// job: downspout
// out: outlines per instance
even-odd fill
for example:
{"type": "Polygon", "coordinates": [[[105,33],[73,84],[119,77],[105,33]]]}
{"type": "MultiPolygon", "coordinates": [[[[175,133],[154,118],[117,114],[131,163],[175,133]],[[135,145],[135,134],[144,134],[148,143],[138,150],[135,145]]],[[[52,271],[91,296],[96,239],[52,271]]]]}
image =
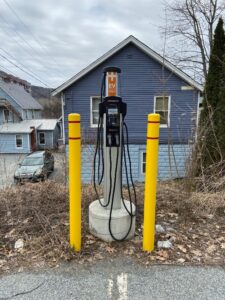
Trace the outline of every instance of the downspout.
{"type": "Polygon", "coordinates": [[[202,102],[202,98],[201,93],[202,92],[198,91],[198,96],[197,107],[197,111],[196,126],[195,141],[197,140],[199,122],[201,111],[200,105],[202,102]]]}
{"type": "Polygon", "coordinates": [[[64,95],[65,94],[61,93],[61,102],[62,116],[62,138],[64,146],[65,144],[65,129],[64,118],[65,120],[64,115],[64,95]]]}

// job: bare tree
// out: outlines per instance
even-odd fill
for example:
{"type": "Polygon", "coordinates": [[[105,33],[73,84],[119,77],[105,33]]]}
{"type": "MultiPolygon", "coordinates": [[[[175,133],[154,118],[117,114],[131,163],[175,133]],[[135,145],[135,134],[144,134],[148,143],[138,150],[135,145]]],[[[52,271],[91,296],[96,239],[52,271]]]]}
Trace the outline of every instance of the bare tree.
{"type": "Polygon", "coordinates": [[[180,67],[186,69],[186,71],[197,77],[194,79],[200,79],[204,81],[208,68],[208,64],[213,42],[213,33],[219,17],[225,13],[225,0],[166,0],[165,5],[166,23],[162,30],[164,34],[167,33],[169,45],[167,49],[167,57],[180,67]]]}

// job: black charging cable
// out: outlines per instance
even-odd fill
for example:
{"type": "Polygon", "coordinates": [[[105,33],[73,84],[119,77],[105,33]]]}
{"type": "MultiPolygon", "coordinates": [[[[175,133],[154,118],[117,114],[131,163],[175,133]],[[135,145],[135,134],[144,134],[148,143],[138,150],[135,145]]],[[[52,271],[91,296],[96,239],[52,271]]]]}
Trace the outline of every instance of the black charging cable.
{"type": "MultiPolygon", "coordinates": [[[[128,236],[131,230],[133,222],[133,218],[135,217],[137,208],[137,200],[135,186],[133,181],[131,161],[130,153],[129,148],[129,138],[128,129],[123,117],[122,123],[122,127],[121,134],[122,132],[121,155],[121,184],[121,196],[123,205],[130,217],[130,224],[127,232],[124,237],[119,239],[115,237],[113,233],[111,228],[112,218],[112,214],[114,201],[115,191],[117,179],[117,174],[119,159],[119,147],[117,147],[116,162],[114,173],[114,182],[112,185],[112,147],[109,147],[109,163],[110,167],[109,172],[109,181],[110,181],[108,198],[105,204],[102,203],[99,195],[96,183],[96,159],[98,162],[98,185],[100,186],[104,177],[104,153],[103,120],[103,116],[99,115],[97,130],[97,140],[95,152],[94,157],[94,170],[93,175],[94,187],[97,198],[99,202],[102,207],[108,207],[111,199],[109,218],[109,231],[112,238],[116,241],[124,241],[128,236]],[[124,164],[127,186],[128,190],[128,194],[130,205],[130,211],[126,206],[123,195],[123,161],[124,159],[124,164]],[[133,213],[133,204],[132,197],[130,187],[130,181],[133,189],[134,201],[136,208],[134,215],[133,213]],[[125,145],[124,136],[124,132],[123,128],[125,128],[126,134],[126,148],[125,145]],[[128,175],[127,161],[126,154],[128,158],[129,169],[129,173],[128,175]]],[[[101,102],[103,102],[103,98],[105,91],[105,82],[106,74],[105,72],[102,80],[101,91],[101,102]]]]}
{"type": "MultiPolygon", "coordinates": [[[[122,135],[121,156],[121,184],[120,182],[121,188],[121,196],[123,205],[127,212],[130,217],[130,224],[127,233],[121,238],[116,238],[112,231],[112,215],[114,200],[116,183],[117,181],[117,175],[119,152],[119,148],[117,148],[116,163],[114,176],[114,180],[112,196],[110,209],[109,220],[109,231],[112,238],[116,241],[121,242],[125,240],[129,235],[131,231],[133,222],[133,219],[136,215],[136,209],[134,215],[133,212],[133,203],[131,194],[130,187],[128,172],[126,158],[126,153],[123,130],[123,125],[126,129],[126,142],[127,154],[129,162],[130,178],[132,184],[134,195],[135,204],[137,203],[136,192],[134,182],[133,183],[132,170],[131,161],[129,149],[128,130],[127,126],[123,119],[122,125],[123,123],[122,130],[122,135]],[[130,211],[127,207],[124,200],[123,193],[123,169],[122,171],[123,163],[123,157],[124,159],[124,163],[128,193],[129,200],[130,206],[130,211]]],[[[111,193],[111,189],[112,185],[111,176],[110,177],[110,195],[111,193]]]]}
{"type": "MultiPolygon", "coordinates": [[[[98,173],[97,171],[98,186],[100,186],[103,180],[104,176],[104,158],[103,139],[103,117],[99,114],[97,130],[97,139],[95,151],[94,156],[94,163],[93,182],[94,188],[97,198],[102,206],[104,207],[108,206],[102,203],[100,198],[99,195],[96,182],[96,159],[98,162],[98,173]],[[102,166],[101,171],[101,175],[100,172],[100,167],[102,166]]],[[[104,75],[102,79],[101,88],[101,96],[100,101],[102,104],[105,91],[105,83],[106,73],[104,73],[104,75]]]]}

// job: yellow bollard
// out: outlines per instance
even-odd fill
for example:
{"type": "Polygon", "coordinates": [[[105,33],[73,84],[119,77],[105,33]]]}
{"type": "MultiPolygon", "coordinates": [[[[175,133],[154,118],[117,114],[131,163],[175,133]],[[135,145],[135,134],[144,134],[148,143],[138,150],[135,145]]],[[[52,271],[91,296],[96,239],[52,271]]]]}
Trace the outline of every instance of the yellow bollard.
{"type": "Polygon", "coordinates": [[[143,250],[150,252],[154,250],[155,226],[155,220],[156,198],[157,177],[158,161],[158,152],[159,138],[160,114],[149,114],[148,117],[147,141],[146,158],[145,186],[144,209],[144,215],[143,238],[143,250]]]}
{"type": "Polygon", "coordinates": [[[80,125],[80,114],[69,114],[69,174],[69,188],[70,210],[70,246],[76,251],[80,251],[81,247],[81,148],[80,125]]]}

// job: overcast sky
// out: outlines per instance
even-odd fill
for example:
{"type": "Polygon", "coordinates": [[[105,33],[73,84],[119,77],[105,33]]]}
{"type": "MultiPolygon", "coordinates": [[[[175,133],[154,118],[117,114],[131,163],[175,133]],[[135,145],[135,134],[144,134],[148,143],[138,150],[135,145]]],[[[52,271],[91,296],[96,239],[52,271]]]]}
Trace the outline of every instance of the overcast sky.
{"type": "Polygon", "coordinates": [[[0,37],[1,41],[0,50],[0,69],[13,74],[27,80],[33,84],[44,86],[45,85],[55,88],[78,72],[89,64],[128,36],[133,35],[156,51],[161,52],[163,45],[158,26],[162,25],[162,19],[164,15],[162,0],[79,0],[66,0],[62,1],[50,0],[29,1],[27,0],[0,0],[0,37]],[[28,75],[14,65],[16,65],[31,75],[28,75]],[[38,77],[39,81],[32,77],[38,77]]]}

